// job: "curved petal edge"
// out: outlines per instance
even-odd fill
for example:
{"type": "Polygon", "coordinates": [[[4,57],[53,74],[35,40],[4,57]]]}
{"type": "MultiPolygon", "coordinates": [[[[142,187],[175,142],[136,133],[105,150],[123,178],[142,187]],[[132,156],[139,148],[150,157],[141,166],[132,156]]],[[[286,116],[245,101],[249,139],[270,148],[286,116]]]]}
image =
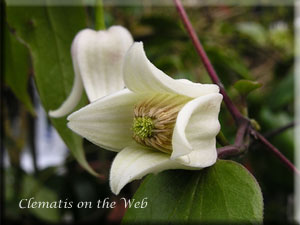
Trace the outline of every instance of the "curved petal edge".
{"type": "Polygon", "coordinates": [[[173,134],[172,140],[173,150],[171,158],[179,161],[179,162],[189,166],[200,167],[204,167],[212,165],[216,160],[217,156],[216,151],[216,136],[220,129],[220,124],[218,120],[218,116],[222,100],[222,95],[218,93],[214,93],[194,99],[185,105],[181,110],[178,115],[173,134]]]}
{"type": "Polygon", "coordinates": [[[169,155],[161,152],[155,151],[139,145],[133,145],[128,147],[127,147],[117,154],[112,164],[110,172],[110,185],[111,189],[114,194],[118,195],[121,189],[128,183],[134,180],[139,179],[148,174],[153,173],[155,174],[162,171],[169,169],[186,169],[193,170],[196,168],[189,167],[181,164],[176,161],[170,160],[169,155]]]}
{"type": "Polygon", "coordinates": [[[166,93],[171,93],[175,94],[182,95],[193,98],[219,92],[219,87],[214,84],[206,84],[194,83],[190,81],[183,79],[177,80],[173,79],[157,68],[148,60],[144,51],[142,42],[135,42],[131,47],[126,54],[124,64],[124,80],[126,87],[133,91],[137,93],[153,92],[166,93]]]}
{"type": "Polygon", "coordinates": [[[77,73],[75,73],[74,83],[70,94],[68,97],[62,104],[58,109],[49,111],[49,116],[56,118],[65,116],[66,115],[70,113],[76,107],[80,100],[82,95],[83,90],[83,86],[80,75],[77,73]]]}

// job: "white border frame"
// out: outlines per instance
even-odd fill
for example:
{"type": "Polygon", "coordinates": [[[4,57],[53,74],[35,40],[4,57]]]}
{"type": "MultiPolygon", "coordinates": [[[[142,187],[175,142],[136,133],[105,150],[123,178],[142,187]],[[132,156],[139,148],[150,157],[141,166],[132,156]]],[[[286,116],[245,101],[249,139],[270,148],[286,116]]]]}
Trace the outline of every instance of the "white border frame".
{"type": "MultiPolygon", "coordinates": [[[[184,6],[190,7],[195,6],[215,6],[219,5],[236,6],[252,6],[256,5],[265,6],[293,6],[295,11],[295,17],[294,21],[295,31],[295,65],[294,69],[295,83],[294,89],[295,99],[295,130],[294,134],[295,148],[295,166],[300,169],[300,96],[300,54],[299,56],[300,48],[300,0],[182,0],[184,6]]],[[[79,5],[94,6],[98,4],[99,0],[5,0],[7,6],[41,6],[45,5],[56,6],[77,6],[79,5]]],[[[134,5],[139,6],[173,6],[173,0],[102,0],[104,6],[130,6],[134,5]]],[[[294,212],[294,218],[296,222],[300,224],[300,177],[295,174],[294,179],[294,199],[295,203],[294,212]]]]}

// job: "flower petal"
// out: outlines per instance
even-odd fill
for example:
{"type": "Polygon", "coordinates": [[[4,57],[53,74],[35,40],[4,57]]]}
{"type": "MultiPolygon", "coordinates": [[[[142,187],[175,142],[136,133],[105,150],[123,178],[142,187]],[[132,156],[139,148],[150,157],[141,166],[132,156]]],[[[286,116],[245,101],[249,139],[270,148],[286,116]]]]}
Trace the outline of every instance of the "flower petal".
{"type": "Polygon", "coordinates": [[[169,93],[173,93],[183,95],[194,98],[208,94],[213,93],[219,93],[219,86],[212,84],[204,84],[194,83],[190,81],[182,79],[183,80],[175,80],[170,77],[160,70],[153,65],[147,58],[144,51],[142,42],[135,42],[128,51],[125,57],[124,66],[124,80],[126,87],[135,92],[139,93],[152,92],[169,93]]]}
{"type": "Polygon", "coordinates": [[[222,94],[214,93],[194,99],[185,105],[181,110],[178,115],[175,126],[172,139],[173,152],[170,158],[175,159],[179,162],[189,166],[200,167],[206,167],[212,165],[217,160],[216,143],[216,136],[221,128],[218,120],[218,116],[222,99],[222,94]]]}
{"type": "Polygon", "coordinates": [[[170,159],[169,155],[161,152],[150,149],[140,145],[133,145],[128,147],[127,147],[117,154],[112,164],[110,172],[110,185],[112,192],[117,195],[124,186],[128,183],[134,180],[141,178],[147,174],[152,173],[157,173],[169,169],[196,169],[194,168],[185,166],[177,162],[170,159]]]}
{"type": "Polygon", "coordinates": [[[93,101],[104,96],[115,92],[124,88],[122,68],[125,53],[133,43],[132,37],[128,30],[121,26],[112,26],[106,31],[96,31],[89,29],[83,30],[76,35],[72,45],[72,58],[74,62],[78,64],[79,71],[87,94],[90,101],[93,101]]]}
{"type": "Polygon", "coordinates": [[[68,118],[69,121],[68,126],[72,130],[100,147],[114,151],[119,151],[133,142],[132,135],[132,127],[134,112],[133,114],[134,105],[143,97],[134,93],[133,93],[127,89],[125,89],[110,95],[102,98],[71,114],[68,118]]]}
{"type": "Polygon", "coordinates": [[[80,76],[78,70],[77,64],[73,61],[74,69],[75,73],[74,84],[71,92],[67,99],[66,99],[58,109],[49,111],[49,115],[56,118],[58,117],[62,117],[70,113],[76,106],[79,102],[81,98],[83,89],[82,81],[80,76]]]}

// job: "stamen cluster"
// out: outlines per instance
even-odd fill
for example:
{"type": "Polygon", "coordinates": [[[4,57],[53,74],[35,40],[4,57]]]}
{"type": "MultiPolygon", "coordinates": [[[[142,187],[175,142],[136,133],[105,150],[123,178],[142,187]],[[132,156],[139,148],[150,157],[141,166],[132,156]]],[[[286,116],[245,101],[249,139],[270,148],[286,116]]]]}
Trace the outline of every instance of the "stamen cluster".
{"type": "Polygon", "coordinates": [[[165,94],[161,94],[150,97],[136,105],[134,109],[133,134],[133,138],[139,143],[146,146],[152,147],[163,152],[171,154],[172,150],[172,136],[174,128],[178,113],[184,105],[188,100],[187,98],[182,96],[176,95],[165,94]]]}

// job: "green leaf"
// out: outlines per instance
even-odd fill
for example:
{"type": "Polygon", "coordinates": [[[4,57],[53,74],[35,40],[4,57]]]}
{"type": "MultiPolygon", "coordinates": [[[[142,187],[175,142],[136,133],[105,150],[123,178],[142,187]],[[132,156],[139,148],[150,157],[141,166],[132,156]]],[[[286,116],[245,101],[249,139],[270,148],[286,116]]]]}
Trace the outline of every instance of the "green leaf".
{"type": "MultiPolygon", "coordinates": [[[[68,96],[72,88],[74,75],[70,53],[71,43],[77,32],[86,27],[86,17],[84,7],[7,7],[7,19],[10,26],[16,31],[16,35],[20,37],[28,46],[30,50],[33,62],[35,80],[43,106],[47,112],[51,109],[57,109],[68,96]]],[[[66,144],[74,156],[82,166],[91,173],[97,175],[90,167],[85,159],[84,152],[82,145],[82,139],[71,131],[66,125],[66,117],[57,119],[50,118],[52,123],[55,127],[66,144]]],[[[83,106],[86,101],[86,96],[77,107],[83,106]]]]}
{"type": "Polygon", "coordinates": [[[228,49],[224,49],[224,46],[217,47],[215,46],[205,45],[205,48],[210,59],[211,59],[212,63],[219,74],[221,74],[226,77],[226,75],[231,77],[232,72],[236,73],[238,76],[244,79],[252,79],[251,73],[250,72],[248,68],[245,64],[240,56],[235,51],[228,49]]]}
{"type": "Polygon", "coordinates": [[[236,223],[240,224],[257,223],[262,222],[263,216],[263,197],[259,186],[254,177],[242,166],[236,162],[223,160],[219,160],[214,166],[198,171],[172,170],[163,172],[157,175],[149,175],[142,184],[134,196],[135,201],[142,201],[145,197],[148,204],[146,208],[128,208],[123,220],[123,224],[131,224],[135,223],[142,224],[159,222],[164,224],[177,223],[202,223],[211,222],[223,224],[225,222],[228,224],[236,223]]]}
{"type": "Polygon", "coordinates": [[[15,95],[25,106],[28,111],[34,116],[34,108],[27,90],[29,74],[30,70],[30,63],[29,52],[27,48],[17,40],[15,36],[13,36],[6,26],[5,29],[5,47],[4,45],[5,51],[5,67],[4,76],[5,84],[10,87],[12,91],[15,95]]]}
{"type": "Polygon", "coordinates": [[[273,88],[270,94],[268,95],[267,100],[271,108],[275,110],[285,106],[293,104],[294,100],[294,86],[295,82],[294,69],[293,67],[290,72],[289,72],[279,80],[275,83],[275,81],[272,87],[274,87],[273,88]],[[276,99],[276,101],[273,100],[276,99]]]}
{"type": "Polygon", "coordinates": [[[239,80],[234,84],[234,88],[243,96],[246,96],[251,92],[262,86],[262,84],[256,81],[244,80],[239,80]]]}
{"type": "Polygon", "coordinates": [[[43,220],[50,222],[59,222],[60,220],[59,198],[57,194],[52,190],[43,185],[31,176],[27,175],[24,178],[22,185],[23,188],[22,193],[22,199],[26,199],[21,202],[22,206],[28,208],[30,212],[37,217],[43,220]],[[31,203],[36,202],[46,202],[40,207],[32,207],[32,204],[28,207],[29,199],[31,199],[31,203]]]}
{"type": "Polygon", "coordinates": [[[253,40],[259,44],[259,45],[263,45],[267,43],[267,35],[268,35],[266,30],[261,24],[254,22],[242,22],[237,24],[237,30],[243,34],[247,35],[248,36],[253,40]]]}

